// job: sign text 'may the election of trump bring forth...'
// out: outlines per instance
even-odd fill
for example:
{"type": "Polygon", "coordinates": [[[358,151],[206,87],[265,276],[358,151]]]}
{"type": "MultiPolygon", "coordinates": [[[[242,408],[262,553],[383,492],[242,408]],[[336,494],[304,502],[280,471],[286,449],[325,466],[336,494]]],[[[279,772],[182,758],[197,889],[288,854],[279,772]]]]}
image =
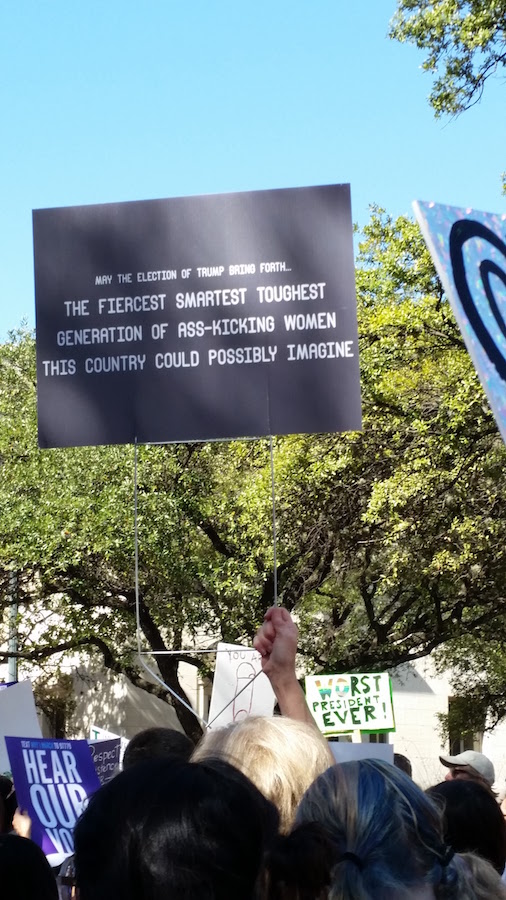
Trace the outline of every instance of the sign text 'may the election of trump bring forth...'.
{"type": "Polygon", "coordinates": [[[349,733],[355,731],[373,732],[394,731],[395,725],[390,676],[386,673],[364,673],[360,674],[345,674],[306,676],[305,681],[307,703],[320,730],[325,734],[349,733]]]}
{"type": "Polygon", "coordinates": [[[361,427],[360,391],[350,194],[348,185],[325,186],[38,210],[33,213],[34,229],[39,443],[41,447],[204,440],[357,430],[361,427]]]}
{"type": "Polygon", "coordinates": [[[73,828],[87,800],[100,786],[88,743],[83,740],[56,740],[20,738],[6,736],[6,743],[19,807],[27,811],[32,821],[32,838],[43,850],[52,865],[56,865],[73,851],[73,828]]]}

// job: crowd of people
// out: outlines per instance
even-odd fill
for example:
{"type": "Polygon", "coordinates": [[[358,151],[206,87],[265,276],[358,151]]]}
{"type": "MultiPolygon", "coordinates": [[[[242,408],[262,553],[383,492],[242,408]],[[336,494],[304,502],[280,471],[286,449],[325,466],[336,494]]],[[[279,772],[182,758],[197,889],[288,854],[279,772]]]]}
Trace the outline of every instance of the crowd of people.
{"type": "Polygon", "coordinates": [[[255,641],[278,700],[281,716],[249,717],[223,728],[208,731],[196,748],[186,736],[163,728],[150,729],[132,738],[124,757],[122,771],[93,795],[74,829],[75,854],[55,877],[41,851],[30,839],[13,834],[12,785],[0,784],[0,899],[5,900],[116,900],[319,900],[489,900],[506,897],[506,887],[501,878],[506,866],[506,823],[492,787],[495,773],[489,759],[473,751],[440,759],[448,771],[446,780],[424,792],[413,782],[406,757],[398,757],[393,765],[373,758],[335,764],[327,742],[316,729],[295,675],[296,627],[285,609],[270,609],[255,641]]]}

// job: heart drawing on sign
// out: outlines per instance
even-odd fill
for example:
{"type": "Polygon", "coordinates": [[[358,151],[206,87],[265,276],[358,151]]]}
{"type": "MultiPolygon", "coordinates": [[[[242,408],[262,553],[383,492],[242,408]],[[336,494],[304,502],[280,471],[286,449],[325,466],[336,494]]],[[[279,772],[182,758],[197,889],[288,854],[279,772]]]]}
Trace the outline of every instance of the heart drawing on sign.
{"type": "Polygon", "coordinates": [[[506,289],[506,244],[497,234],[481,223],[470,219],[464,219],[456,221],[450,230],[449,245],[454,282],[464,311],[474,332],[484,351],[496,369],[501,379],[506,382],[506,353],[496,339],[501,335],[506,339],[506,304],[498,304],[491,281],[492,276],[500,280],[506,289]],[[495,334],[481,313],[473,296],[469,283],[464,251],[464,244],[473,239],[485,242],[495,248],[504,259],[504,268],[491,259],[484,259],[479,264],[478,269],[484,294],[491,314],[498,330],[495,334]]]}

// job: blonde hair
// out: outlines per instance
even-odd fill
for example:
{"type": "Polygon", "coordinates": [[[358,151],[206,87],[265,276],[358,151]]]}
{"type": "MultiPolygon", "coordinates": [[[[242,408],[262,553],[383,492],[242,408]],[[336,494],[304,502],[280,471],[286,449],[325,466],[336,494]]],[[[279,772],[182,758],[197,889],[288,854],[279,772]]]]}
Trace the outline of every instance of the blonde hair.
{"type": "Polygon", "coordinates": [[[264,795],[276,805],[280,816],[280,828],[283,833],[289,831],[292,825],[296,809],[303,795],[315,778],[331,766],[334,761],[327,742],[312,725],[279,716],[269,717],[250,717],[223,728],[208,731],[193,754],[192,761],[200,761],[211,757],[224,759],[243,772],[264,795]]]}
{"type": "Polygon", "coordinates": [[[471,900],[506,900],[506,886],[501,880],[501,878],[490,862],[475,854],[471,853],[462,853],[458,855],[463,862],[469,874],[469,879],[471,891],[466,896],[462,893],[462,900],[467,900],[468,895],[471,900]]]}

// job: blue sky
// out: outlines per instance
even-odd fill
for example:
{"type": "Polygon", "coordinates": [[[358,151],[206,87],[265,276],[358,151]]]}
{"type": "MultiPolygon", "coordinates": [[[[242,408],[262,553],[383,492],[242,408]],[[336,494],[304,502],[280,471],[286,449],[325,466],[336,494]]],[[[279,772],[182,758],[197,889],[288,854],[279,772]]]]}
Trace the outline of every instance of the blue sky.
{"type": "Polygon", "coordinates": [[[506,207],[500,186],[500,174],[506,167],[506,87],[499,82],[487,86],[482,103],[456,120],[436,121],[426,101],[432,80],[420,70],[421,53],[387,39],[388,23],[395,9],[395,0],[313,0],[257,0],[253,3],[224,0],[86,0],[2,0],[0,20],[0,94],[3,123],[0,150],[0,340],[24,318],[34,325],[31,209],[36,208],[319,184],[351,182],[354,221],[366,223],[369,203],[379,203],[393,215],[410,214],[414,198],[498,212],[506,207]]]}

